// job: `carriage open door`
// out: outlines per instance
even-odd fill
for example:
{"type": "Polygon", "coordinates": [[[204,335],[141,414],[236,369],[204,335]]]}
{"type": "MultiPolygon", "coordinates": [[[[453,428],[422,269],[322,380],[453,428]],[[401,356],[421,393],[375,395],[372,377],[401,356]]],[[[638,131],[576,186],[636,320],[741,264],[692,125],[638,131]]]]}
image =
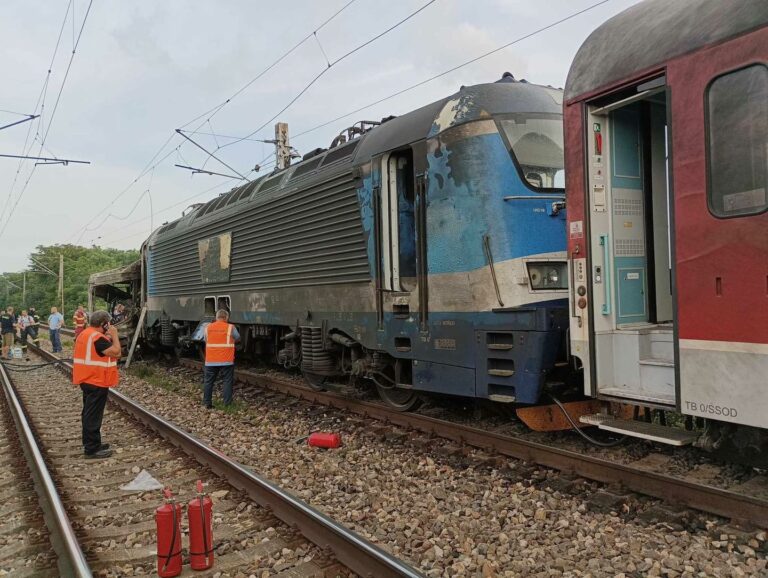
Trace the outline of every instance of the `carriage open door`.
{"type": "MultiPolygon", "coordinates": [[[[727,422],[765,427],[768,413],[768,245],[768,145],[766,137],[768,117],[768,2],[749,0],[734,5],[714,0],[687,2],[645,0],[599,26],[579,50],[569,73],[565,96],[567,196],[569,228],[569,260],[572,274],[571,351],[584,370],[585,393],[605,400],[680,412],[727,422]]],[[[692,442],[696,434],[652,424],[625,422],[602,414],[580,418],[599,427],[678,445],[692,442]]]]}
{"type": "Polygon", "coordinates": [[[592,258],[589,273],[585,269],[575,287],[591,285],[592,317],[595,381],[593,395],[673,410],[677,405],[674,338],[675,318],[673,283],[674,274],[673,239],[674,205],[672,201],[669,91],[665,75],[660,74],[591,100],[584,106],[588,156],[586,175],[588,191],[588,211],[583,215],[588,222],[580,227],[588,232],[588,251],[592,258]]]}

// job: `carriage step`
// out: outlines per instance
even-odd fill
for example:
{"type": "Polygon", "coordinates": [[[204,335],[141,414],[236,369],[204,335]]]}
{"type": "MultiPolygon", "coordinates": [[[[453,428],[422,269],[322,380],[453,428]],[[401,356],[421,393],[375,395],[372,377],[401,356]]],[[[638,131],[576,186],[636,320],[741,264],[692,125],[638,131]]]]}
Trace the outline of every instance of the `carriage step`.
{"type": "Polygon", "coordinates": [[[642,421],[621,419],[599,413],[590,415],[584,415],[579,418],[581,423],[596,426],[600,429],[629,436],[636,437],[675,446],[691,445],[697,438],[699,434],[680,429],[642,421]]]}
{"type": "Polygon", "coordinates": [[[514,348],[514,345],[512,344],[497,343],[487,344],[488,349],[493,350],[510,350],[514,348]]]}

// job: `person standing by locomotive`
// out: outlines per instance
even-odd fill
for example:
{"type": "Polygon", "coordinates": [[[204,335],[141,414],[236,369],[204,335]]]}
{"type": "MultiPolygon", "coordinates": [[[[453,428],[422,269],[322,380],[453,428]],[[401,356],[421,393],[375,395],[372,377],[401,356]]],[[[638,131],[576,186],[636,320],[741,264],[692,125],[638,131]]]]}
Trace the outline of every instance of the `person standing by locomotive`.
{"type": "Polygon", "coordinates": [[[6,310],[0,317],[0,333],[2,336],[2,358],[10,358],[10,350],[14,343],[14,339],[16,332],[16,319],[12,309],[14,308],[9,306],[6,310]]]}
{"type": "Polygon", "coordinates": [[[55,353],[61,352],[62,348],[60,336],[60,331],[63,326],[64,328],[64,318],[62,314],[58,312],[57,307],[51,307],[51,314],[48,319],[49,335],[52,347],[52,351],[55,353]]]}
{"type": "Polygon", "coordinates": [[[75,340],[79,335],[86,327],[87,321],[88,319],[86,314],[82,305],[79,305],[76,311],[73,316],[73,320],[75,335],[75,340]]]}
{"type": "Polygon", "coordinates": [[[117,385],[119,380],[117,363],[122,353],[122,348],[116,328],[109,323],[110,315],[105,311],[96,311],[91,316],[88,327],[82,331],[76,339],[74,349],[72,383],[80,386],[83,396],[83,408],[81,416],[82,426],[82,441],[86,459],[106,458],[113,455],[109,445],[101,441],[101,427],[109,389],[117,385]]]}
{"type": "Polygon", "coordinates": [[[223,384],[223,400],[225,405],[232,404],[234,373],[235,343],[240,340],[240,336],[234,325],[228,323],[229,313],[224,309],[219,309],[216,314],[216,320],[205,327],[204,334],[205,348],[204,387],[203,405],[210,410],[213,406],[212,399],[213,389],[217,376],[221,376],[223,384]]]}

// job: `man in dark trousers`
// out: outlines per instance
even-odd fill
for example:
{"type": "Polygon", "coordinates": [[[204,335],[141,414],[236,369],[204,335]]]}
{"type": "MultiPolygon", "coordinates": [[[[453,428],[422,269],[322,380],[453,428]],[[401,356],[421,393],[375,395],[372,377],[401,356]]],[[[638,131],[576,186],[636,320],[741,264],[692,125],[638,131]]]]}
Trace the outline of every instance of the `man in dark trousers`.
{"type": "Polygon", "coordinates": [[[2,336],[2,358],[11,358],[11,349],[13,346],[16,333],[16,318],[13,307],[8,306],[5,312],[0,313],[0,333],[2,336]]]}
{"type": "Polygon", "coordinates": [[[117,362],[122,353],[118,332],[114,326],[110,325],[110,315],[105,311],[97,311],[91,316],[89,324],[78,336],[75,342],[73,360],[73,384],[80,385],[83,395],[82,426],[82,439],[86,459],[107,458],[113,454],[107,443],[102,443],[100,431],[109,388],[117,385],[119,380],[117,362]]]}
{"type": "Polygon", "coordinates": [[[28,333],[32,338],[33,344],[38,347],[40,346],[39,341],[39,328],[40,316],[36,312],[35,307],[29,307],[29,314],[32,319],[32,323],[28,329],[28,333]]]}
{"type": "Polygon", "coordinates": [[[228,322],[229,314],[225,309],[221,309],[217,312],[215,321],[206,326],[204,336],[206,344],[204,374],[204,390],[203,405],[209,409],[213,407],[212,400],[213,388],[217,376],[221,374],[223,385],[223,400],[225,405],[232,404],[234,372],[235,344],[241,338],[235,326],[228,322]]]}

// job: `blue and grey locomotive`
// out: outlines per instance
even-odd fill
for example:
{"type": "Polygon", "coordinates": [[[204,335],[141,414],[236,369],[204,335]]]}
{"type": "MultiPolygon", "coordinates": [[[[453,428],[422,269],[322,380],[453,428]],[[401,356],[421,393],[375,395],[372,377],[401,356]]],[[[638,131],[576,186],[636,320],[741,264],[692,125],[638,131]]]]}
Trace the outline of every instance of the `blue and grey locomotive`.
{"type": "Polygon", "coordinates": [[[329,150],[315,150],[298,163],[223,194],[154,232],[142,247],[142,303],[147,307],[145,332],[149,340],[183,349],[193,347],[197,328],[219,308],[226,307],[241,331],[243,354],[300,369],[313,387],[326,387],[329,383],[372,384],[388,404],[406,410],[418,402],[420,392],[433,392],[519,403],[537,403],[546,380],[565,357],[567,314],[566,237],[563,192],[562,92],[505,76],[498,82],[461,88],[458,93],[401,116],[363,125],[336,139],[329,150]]]}

